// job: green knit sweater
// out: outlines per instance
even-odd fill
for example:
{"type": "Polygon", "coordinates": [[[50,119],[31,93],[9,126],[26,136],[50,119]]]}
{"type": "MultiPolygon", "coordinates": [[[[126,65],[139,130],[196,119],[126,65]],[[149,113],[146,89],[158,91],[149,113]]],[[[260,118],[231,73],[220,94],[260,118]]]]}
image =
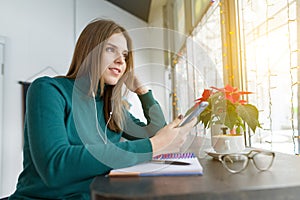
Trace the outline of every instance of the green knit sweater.
{"type": "Polygon", "coordinates": [[[91,98],[81,102],[83,104],[88,103],[82,106],[72,97],[75,80],[64,78],[55,78],[43,77],[34,81],[31,85],[27,93],[25,129],[24,134],[24,152],[23,170],[19,177],[16,191],[9,199],[90,199],[89,185],[95,176],[107,174],[112,168],[129,166],[152,159],[152,148],[149,138],[165,125],[165,120],[162,112],[158,104],[154,99],[151,91],[143,95],[139,96],[147,123],[147,125],[132,116],[129,112],[124,116],[130,120],[127,126],[134,130],[122,133],[117,133],[105,128],[106,123],[103,114],[103,99],[97,96],[95,101],[91,98]],[[90,104],[95,106],[93,110],[85,112],[85,106],[90,104]],[[102,133],[102,138],[106,138],[103,133],[107,134],[107,143],[98,135],[102,133]],[[156,112],[151,111],[152,107],[157,107],[156,112]],[[95,118],[99,123],[98,132],[95,118]],[[129,140],[121,140],[122,136],[129,140]],[[151,117],[152,113],[155,117],[151,117]],[[97,111],[96,115],[95,107],[97,111]]]}

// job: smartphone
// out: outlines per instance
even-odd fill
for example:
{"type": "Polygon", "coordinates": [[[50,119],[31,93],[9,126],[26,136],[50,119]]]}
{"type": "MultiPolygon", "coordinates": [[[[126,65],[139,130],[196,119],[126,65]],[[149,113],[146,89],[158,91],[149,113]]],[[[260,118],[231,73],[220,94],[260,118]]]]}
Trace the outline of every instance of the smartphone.
{"type": "Polygon", "coordinates": [[[194,109],[191,113],[184,117],[183,121],[179,124],[179,127],[183,126],[192,120],[196,117],[200,115],[205,109],[208,106],[208,102],[204,101],[200,103],[195,110],[194,109]]]}

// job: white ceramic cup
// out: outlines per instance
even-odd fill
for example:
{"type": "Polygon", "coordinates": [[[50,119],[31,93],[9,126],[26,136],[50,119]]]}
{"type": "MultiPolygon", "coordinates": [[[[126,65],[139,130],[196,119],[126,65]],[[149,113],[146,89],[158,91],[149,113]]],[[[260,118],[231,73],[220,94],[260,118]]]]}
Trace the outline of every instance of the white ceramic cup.
{"type": "Polygon", "coordinates": [[[237,153],[243,151],[245,148],[244,136],[242,135],[231,134],[228,134],[224,135],[216,135],[212,137],[212,146],[216,153],[220,153],[224,154],[231,153],[237,153]]]}

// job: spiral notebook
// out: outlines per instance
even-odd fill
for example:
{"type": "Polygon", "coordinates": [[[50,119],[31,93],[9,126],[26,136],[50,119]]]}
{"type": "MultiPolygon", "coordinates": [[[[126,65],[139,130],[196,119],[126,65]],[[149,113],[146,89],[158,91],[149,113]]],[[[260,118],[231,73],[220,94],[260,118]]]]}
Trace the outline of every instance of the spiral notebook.
{"type": "Polygon", "coordinates": [[[145,163],[143,163],[129,167],[111,170],[109,174],[110,177],[131,176],[182,176],[199,175],[203,175],[203,170],[201,165],[194,153],[170,153],[168,154],[162,154],[153,158],[153,160],[145,163]]]}

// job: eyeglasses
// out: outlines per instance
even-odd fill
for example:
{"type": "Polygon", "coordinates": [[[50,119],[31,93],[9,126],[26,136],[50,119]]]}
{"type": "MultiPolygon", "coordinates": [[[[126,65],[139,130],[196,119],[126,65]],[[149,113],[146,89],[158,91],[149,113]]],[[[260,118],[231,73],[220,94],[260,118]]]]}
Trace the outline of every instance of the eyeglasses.
{"type": "Polygon", "coordinates": [[[219,159],[227,170],[232,173],[238,173],[244,170],[245,170],[249,163],[249,160],[252,160],[255,166],[258,170],[263,171],[268,170],[272,165],[274,160],[275,154],[274,152],[268,151],[254,150],[252,150],[248,153],[243,154],[239,153],[221,155],[220,154],[219,159]]]}

